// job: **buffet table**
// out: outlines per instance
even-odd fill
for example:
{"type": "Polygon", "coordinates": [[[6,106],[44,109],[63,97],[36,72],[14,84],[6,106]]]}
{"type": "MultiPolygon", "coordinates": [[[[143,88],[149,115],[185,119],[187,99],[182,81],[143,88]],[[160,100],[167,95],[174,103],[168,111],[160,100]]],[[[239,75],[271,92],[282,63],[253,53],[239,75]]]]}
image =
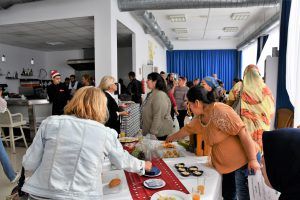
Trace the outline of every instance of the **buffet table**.
{"type": "MultiPolygon", "coordinates": [[[[175,163],[184,163],[187,165],[195,165],[200,166],[204,173],[202,176],[205,177],[205,195],[201,196],[201,200],[217,200],[222,199],[222,193],[221,189],[222,181],[221,175],[213,168],[207,167],[206,163],[207,161],[207,157],[197,157],[193,154],[185,151],[185,157],[162,159],[172,171],[187,190],[191,193],[193,187],[197,186],[197,178],[193,177],[183,177],[179,175],[174,167],[175,163]]],[[[121,170],[116,170],[112,171],[106,172],[103,178],[103,182],[107,181],[117,176],[122,180],[122,189],[116,193],[112,194],[104,194],[104,200],[108,200],[112,199],[117,200],[128,200],[132,198],[128,185],[128,183],[126,179],[125,172],[121,170]]],[[[150,199],[150,193],[148,199],[150,199]]],[[[140,198],[142,199],[146,199],[148,198],[140,198]]]]}

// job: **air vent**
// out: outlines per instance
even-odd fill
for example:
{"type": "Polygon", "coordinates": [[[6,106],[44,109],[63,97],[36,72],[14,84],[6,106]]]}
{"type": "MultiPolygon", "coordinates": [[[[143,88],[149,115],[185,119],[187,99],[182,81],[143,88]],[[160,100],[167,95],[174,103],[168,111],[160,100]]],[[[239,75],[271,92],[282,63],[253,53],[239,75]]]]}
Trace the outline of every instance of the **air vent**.
{"type": "Polygon", "coordinates": [[[235,37],[229,36],[219,36],[218,39],[220,40],[224,40],[233,39],[235,37]]]}
{"type": "Polygon", "coordinates": [[[54,46],[59,45],[63,45],[65,43],[61,42],[46,42],[46,44],[54,46]]]}

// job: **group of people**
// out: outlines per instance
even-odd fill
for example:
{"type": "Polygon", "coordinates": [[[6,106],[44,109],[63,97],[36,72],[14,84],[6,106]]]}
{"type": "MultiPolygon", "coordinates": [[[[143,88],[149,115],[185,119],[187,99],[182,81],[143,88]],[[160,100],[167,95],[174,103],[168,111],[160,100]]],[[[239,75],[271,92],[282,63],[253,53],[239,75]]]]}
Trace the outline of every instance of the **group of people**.
{"type": "MultiPolygon", "coordinates": [[[[180,76],[177,84],[173,73],[167,75],[163,73],[159,74],[155,72],[148,74],[146,83],[149,90],[144,101],[137,101],[141,106],[141,123],[143,134],[155,135],[159,140],[174,141],[192,134],[202,134],[206,144],[211,146],[211,165],[223,176],[222,187],[222,195],[225,200],[245,200],[250,199],[247,182],[248,174],[261,169],[261,153],[264,152],[265,156],[262,160],[264,167],[265,177],[275,189],[282,193],[281,199],[296,200],[299,196],[299,181],[299,152],[297,148],[300,142],[298,130],[278,132],[262,133],[270,129],[270,122],[274,112],[274,100],[270,90],[263,81],[256,66],[249,64],[244,73],[243,80],[236,80],[232,90],[230,91],[228,100],[225,105],[218,97],[218,89],[219,85],[214,77],[205,77],[200,83],[189,88],[186,85],[186,77],[180,76]],[[172,113],[176,114],[181,126],[179,131],[172,135],[173,120],[172,113]],[[285,162],[289,164],[294,177],[286,172],[281,172],[276,166],[284,166],[285,162]],[[188,108],[192,112],[193,118],[189,125],[182,122],[187,113],[188,108]],[[281,148],[286,149],[293,159],[289,159],[285,156],[279,157],[281,148]]],[[[78,89],[63,108],[63,115],[54,115],[43,121],[36,135],[32,144],[27,151],[22,163],[26,171],[31,171],[32,175],[25,183],[22,190],[30,194],[30,198],[35,199],[45,198],[58,199],[102,199],[101,179],[102,165],[105,156],[118,168],[143,175],[146,170],[151,170],[152,163],[139,160],[125,152],[117,139],[118,135],[119,117],[130,114],[121,110],[125,105],[119,105],[113,94],[117,89],[114,77],[104,75],[98,87],[89,86],[78,89]]],[[[52,77],[53,82],[61,75],[53,73],[52,77]]],[[[131,88],[140,87],[138,82],[133,82],[131,88]]],[[[132,95],[135,100],[140,98],[133,93],[132,95]]],[[[58,92],[63,92],[59,88],[58,92]]]]}

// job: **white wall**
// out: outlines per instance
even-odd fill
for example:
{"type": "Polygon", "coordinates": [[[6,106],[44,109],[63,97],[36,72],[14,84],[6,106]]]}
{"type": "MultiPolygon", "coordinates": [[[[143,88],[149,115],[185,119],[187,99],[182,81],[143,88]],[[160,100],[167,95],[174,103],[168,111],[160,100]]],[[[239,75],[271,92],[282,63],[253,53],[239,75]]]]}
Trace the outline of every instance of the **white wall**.
{"type": "Polygon", "coordinates": [[[4,83],[8,84],[8,91],[12,93],[18,93],[19,89],[20,83],[18,79],[15,80],[7,79],[5,77],[8,71],[13,75],[18,71],[19,78],[31,78],[29,79],[36,78],[40,79],[39,74],[40,69],[45,69],[48,74],[46,79],[50,79],[50,70],[56,69],[61,73],[63,78],[72,74],[74,74],[74,69],[66,64],[66,60],[71,59],[79,59],[83,58],[83,51],[81,50],[60,51],[52,52],[46,52],[33,50],[25,48],[18,47],[2,44],[0,44],[0,53],[2,57],[3,53],[6,57],[6,62],[0,62],[0,66],[1,70],[4,75],[0,77],[0,83],[4,83]],[[23,68],[27,69],[29,68],[33,70],[33,76],[21,76],[23,68]],[[29,64],[32,57],[35,60],[33,65],[29,64]]]}
{"type": "Polygon", "coordinates": [[[123,79],[125,85],[127,86],[129,82],[128,74],[131,70],[132,72],[132,47],[125,47],[121,48],[118,48],[118,79],[121,78],[123,79]]]}
{"type": "Polygon", "coordinates": [[[83,59],[83,50],[71,50],[69,51],[61,51],[49,52],[45,52],[45,66],[48,71],[54,69],[58,70],[60,74],[61,74],[63,79],[68,76],[75,73],[75,72],[76,71],[65,62],[69,59],[83,59]]]}
{"type": "Polygon", "coordinates": [[[17,73],[18,71],[19,78],[22,78],[21,74],[23,68],[28,69],[26,68],[31,68],[33,71],[33,76],[31,77],[22,77],[25,78],[37,78],[39,74],[39,69],[44,67],[45,59],[45,55],[43,52],[39,51],[11,46],[3,44],[0,44],[0,52],[1,56],[4,54],[6,58],[6,62],[1,62],[0,60],[0,66],[1,70],[4,75],[5,76],[0,76],[0,83],[4,83],[8,84],[8,91],[12,93],[17,93],[19,92],[18,88],[19,88],[20,83],[18,79],[14,80],[6,79],[5,77],[8,72],[12,75],[14,75],[16,71],[17,73]],[[30,62],[31,58],[34,58],[34,65],[31,65],[30,62]]]}
{"type": "Polygon", "coordinates": [[[172,41],[172,43],[174,46],[174,50],[203,50],[222,49],[236,49],[236,46],[238,42],[239,41],[235,40],[229,39],[231,40],[216,40],[190,41],[172,41]]]}
{"type": "Polygon", "coordinates": [[[23,4],[18,4],[6,10],[0,11],[0,25],[9,24],[32,22],[69,18],[89,16],[94,16],[95,33],[95,72],[96,84],[99,84],[101,78],[105,75],[112,75],[117,77],[117,19],[134,32],[133,52],[133,71],[137,72],[137,77],[139,78],[142,76],[138,73],[143,64],[147,64],[148,56],[148,40],[153,40],[157,47],[154,59],[154,65],[158,66],[160,70],[165,70],[166,58],[165,49],[153,39],[153,37],[145,34],[140,24],[132,17],[130,13],[124,12],[120,12],[117,5],[117,0],[84,0],[46,0],[23,4]]]}

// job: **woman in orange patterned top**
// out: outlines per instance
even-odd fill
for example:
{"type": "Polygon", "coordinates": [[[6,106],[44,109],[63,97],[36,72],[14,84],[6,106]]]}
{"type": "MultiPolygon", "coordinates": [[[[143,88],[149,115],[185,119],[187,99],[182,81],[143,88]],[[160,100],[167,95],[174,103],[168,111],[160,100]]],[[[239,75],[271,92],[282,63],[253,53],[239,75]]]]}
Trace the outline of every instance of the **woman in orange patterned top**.
{"type": "Polygon", "coordinates": [[[237,178],[240,179],[239,175],[244,175],[247,169],[259,170],[260,166],[256,158],[257,151],[255,147],[255,144],[250,135],[247,131],[243,122],[230,106],[215,101],[213,94],[202,87],[193,87],[188,91],[187,95],[189,106],[195,116],[191,122],[184,127],[178,132],[167,137],[167,142],[169,142],[183,138],[194,133],[199,133],[203,136],[205,143],[212,147],[211,158],[212,163],[216,170],[223,175],[222,188],[222,193],[224,200],[235,200],[237,191],[238,198],[242,200],[249,200],[249,195],[247,182],[236,182],[237,178]]]}
{"type": "Polygon", "coordinates": [[[271,120],[274,114],[275,108],[274,99],[270,89],[264,82],[260,74],[257,66],[253,65],[248,65],[244,72],[243,85],[241,95],[241,117],[246,126],[247,130],[251,135],[254,140],[260,147],[262,150],[262,135],[264,131],[270,130],[271,120]]]}

